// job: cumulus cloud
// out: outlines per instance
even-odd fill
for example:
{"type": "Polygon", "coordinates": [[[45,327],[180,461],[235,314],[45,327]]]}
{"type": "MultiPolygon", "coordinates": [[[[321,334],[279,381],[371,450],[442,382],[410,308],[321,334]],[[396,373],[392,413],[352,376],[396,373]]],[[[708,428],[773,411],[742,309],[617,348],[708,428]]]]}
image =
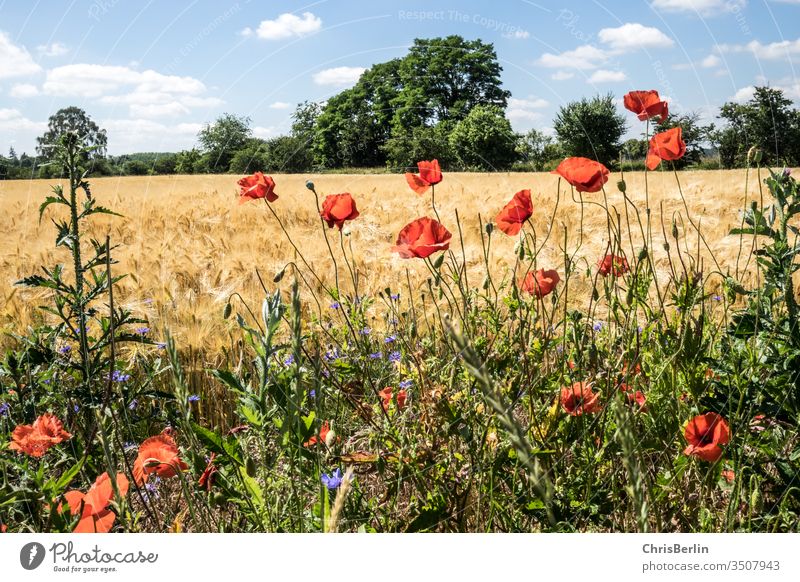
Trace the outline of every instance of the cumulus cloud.
{"type": "Polygon", "coordinates": [[[294,37],[302,37],[319,31],[322,27],[322,20],[310,12],[304,12],[301,17],[291,13],[283,13],[273,20],[263,20],[255,31],[249,28],[242,31],[245,36],[255,35],[259,38],[266,40],[281,40],[294,37]]]}
{"type": "Polygon", "coordinates": [[[800,54],[800,38],[793,40],[787,40],[765,44],[758,41],[754,40],[744,45],[722,45],[718,46],[718,50],[723,53],[744,53],[749,52],[753,54],[756,58],[768,60],[775,60],[786,59],[800,54]]]}
{"type": "Polygon", "coordinates": [[[712,16],[732,12],[741,11],[746,5],[746,0],[653,0],[652,5],[653,8],[667,12],[687,12],[698,13],[704,16],[712,16]]]}
{"type": "Polygon", "coordinates": [[[594,72],[587,81],[590,83],[598,83],[619,82],[626,81],[627,77],[625,73],[620,71],[605,70],[601,69],[594,72]]]}
{"type": "Polygon", "coordinates": [[[12,86],[9,92],[9,95],[14,98],[19,98],[21,99],[33,97],[39,95],[39,89],[35,85],[29,84],[16,84],[12,86]]]}
{"type": "Polygon", "coordinates": [[[742,103],[750,100],[754,95],[755,86],[747,86],[740,89],[735,93],[731,99],[735,102],[742,103]]]}
{"type": "Polygon", "coordinates": [[[668,48],[674,45],[674,41],[664,33],[655,27],[648,27],[638,23],[626,23],[619,27],[615,28],[604,28],[598,33],[598,37],[601,42],[608,45],[611,50],[623,52],[625,51],[649,48],[668,48]]]}
{"type": "Polygon", "coordinates": [[[343,66],[323,70],[318,72],[313,75],[314,82],[319,85],[327,85],[342,86],[354,84],[366,69],[362,67],[351,67],[343,66]]]}
{"type": "Polygon", "coordinates": [[[588,70],[597,68],[608,60],[608,54],[603,50],[597,47],[590,45],[582,45],[572,50],[562,52],[558,54],[545,53],[538,59],[537,63],[542,66],[550,68],[588,70]]]}
{"type": "Polygon", "coordinates": [[[0,79],[7,78],[21,77],[35,74],[41,71],[41,67],[36,63],[28,52],[24,47],[15,45],[6,32],[0,32],[0,79]]]}
{"type": "Polygon", "coordinates": [[[525,99],[512,97],[508,101],[507,118],[512,121],[532,121],[540,119],[543,115],[537,110],[549,107],[549,102],[540,98],[535,98],[525,99]]]}
{"type": "Polygon", "coordinates": [[[196,107],[212,107],[223,103],[220,99],[206,96],[206,86],[195,78],[161,74],[153,70],[137,71],[129,67],[121,66],[86,64],[75,64],[55,68],[48,71],[42,88],[44,93],[54,95],[94,98],[105,104],[129,106],[131,116],[148,118],[186,114],[196,107]]]}
{"type": "Polygon", "coordinates": [[[192,123],[166,124],[152,120],[140,119],[106,119],[98,122],[100,126],[106,129],[108,133],[108,148],[110,153],[117,154],[122,152],[143,151],[177,151],[190,146],[194,141],[198,132],[203,128],[202,124],[192,123]]]}
{"type": "Polygon", "coordinates": [[[569,72],[565,71],[558,71],[551,75],[552,80],[561,81],[570,79],[574,77],[574,73],[569,72]]]}
{"type": "Polygon", "coordinates": [[[268,106],[272,109],[277,109],[282,110],[291,108],[291,104],[287,102],[283,102],[277,101],[268,106]]]}
{"type": "Polygon", "coordinates": [[[54,57],[61,56],[69,52],[69,48],[65,45],[59,42],[55,42],[50,44],[42,45],[37,46],[37,50],[42,56],[49,57],[54,57]]]}

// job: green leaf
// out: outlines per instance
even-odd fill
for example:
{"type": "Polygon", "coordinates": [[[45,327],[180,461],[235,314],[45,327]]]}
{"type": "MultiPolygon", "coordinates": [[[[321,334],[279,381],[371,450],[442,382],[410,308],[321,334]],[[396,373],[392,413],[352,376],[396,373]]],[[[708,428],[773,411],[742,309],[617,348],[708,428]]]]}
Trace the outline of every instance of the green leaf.
{"type": "Polygon", "coordinates": [[[72,481],[81,469],[86,459],[86,456],[83,456],[78,463],[63,473],[55,484],[57,490],[60,491],[64,490],[72,481]]]}
{"type": "Polygon", "coordinates": [[[39,208],[39,222],[41,223],[42,218],[45,210],[49,205],[54,204],[59,204],[68,205],[67,201],[61,197],[57,196],[48,196],[42,203],[39,208]]]}

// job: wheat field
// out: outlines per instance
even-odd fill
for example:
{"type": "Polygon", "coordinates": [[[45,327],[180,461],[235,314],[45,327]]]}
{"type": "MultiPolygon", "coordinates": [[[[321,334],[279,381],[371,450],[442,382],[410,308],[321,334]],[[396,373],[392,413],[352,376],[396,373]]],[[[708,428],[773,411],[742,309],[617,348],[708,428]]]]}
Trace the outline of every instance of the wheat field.
{"type": "MultiPolygon", "coordinates": [[[[230,323],[222,318],[223,305],[235,291],[256,308],[264,295],[255,272],[258,268],[268,288],[293,251],[262,201],[238,205],[237,175],[97,178],[91,181],[93,194],[105,205],[124,216],[93,218],[92,235],[102,238],[108,232],[118,248],[116,271],[131,274],[119,286],[120,301],[137,314],[147,318],[157,334],[168,328],[182,345],[209,353],[229,343],[230,323]]],[[[605,252],[609,240],[606,213],[598,206],[575,201],[565,181],[557,193],[558,177],[547,173],[448,173],[436,189],[436,205],[442,221],[454,235],[451,249],[461,256],[455,213],[457,209],[472,286],[478,287],[484,274],[478,216],[490,221],[518,189],[531,188],[535,209],[532,219],[541,248],[538,265],[564,270],[563,242],[578,261],[579,276],[572,294],[588,293],[592,280],[586,273],[605,252]]],[[[647,174],[657,269],[663,272],[668,266],[661,223],[671,239],[672,221],[677,219],[684,253],[703,257],[703,271],[736,274],[740,238],[726,234],[739,223],[746,199],[760,196],[756,172],[736,171],[687,171],[678,174],[692,221],[699,225],[710,251],[687,222],[674,173],[666,171],[647,174]]],[[[402,292],[408,278],[414,286],[423,284],[429,273],[421,261],[402,260],[389,252],[399,230],[417,216],[432,215],[430,196],[418,196],[409,189],[402,175],[325,175],[310,176],[321,196],[350,191],[362,215],[347,226],[344,244],[349,256],[351,247],[362,282],[360,292],[374,293],[389,286],[402,292]]],[[[0,181],[0,299],[0,326],[7,332],[35,322],[44,292],[15,287],[14,282],[39,270],[41,265],[69,262],[65,250],[54,251],[52,219],[62,210],[50,207],[39,225],[38,209],[53,181],[0,181]]],[[[279,200],[272,204],[310,264],[332,281],[331,259],[321,230],[313,193],[305,187],[306,175],[274,175],[279,200]]],[[[626,219],[624,200],[616,185],[621,175],[613,173],[606,187],[608,204],[620,217],[623,248],[629,255],[641,249],[642,239],[631,205],[626,219]]],[[[496,231],[492,238],[491,261],[493,276],[509,278],[514,262],[514,240],[496,231]]],[[[645,220],[645,174],[626,174],[627,195],[645,220]]],[[[339,232],[327,231],[342,270],[339,232]]],[[[603,193],[584,195],[584,202],[603,202],[603,193]]],[[[738,270],[745,271],[746,248],[738,270]]]]}

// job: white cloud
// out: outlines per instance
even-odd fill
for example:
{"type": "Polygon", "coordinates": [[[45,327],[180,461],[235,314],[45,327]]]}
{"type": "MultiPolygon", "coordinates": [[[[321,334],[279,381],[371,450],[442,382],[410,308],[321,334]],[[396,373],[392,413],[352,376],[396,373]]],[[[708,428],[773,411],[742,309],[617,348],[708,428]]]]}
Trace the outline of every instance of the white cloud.
{"type": "Polygon", "coordinates": [[[719,66],[722,62],[718,56],[711,54],[704,58],[700,63],[703,68],[713,68],[719,66]]]}
{"type": "Polygon", "coordinates": [[[81,97],[98,99],[102,103],[110,105],[128,105],[131,116],[148,118],[186,114],[196,107],[213,107],[222,103],[221,99],[205,96],[206,86],[196,78],[165,75],[152,70],[137,71],[129,67],[87,64],[75,64],[55,68],[48,71],[42,92],[53,95],[81,97]]]}
{"type": "Polygon", "coordinates": [[[549,107],[549,102],[544,99],[540,98],[524,99],[511,97],[508,101],[508,106],[511,107],[526,109],[537,109],[549,107]]]}
{"type": "Polygon", "coordinates": [[[621,82],[627,80],[627,76],[624,72],[620,71],[602,70],[602,69],[594,72],[587,81],[591,83],[621,82]]]}
{"type": "Polygon", "coordinates": [[[273,20],[265,20],[261,22],[255,32],[248,28],[241,32],[246,36],[255,35],[262,39],[269,40],[280,40],[293,37],[299,37],[318,32],[322,27],[322,19],[309,12],[304,12],[301,17],[291,13],[283,13],[273,20]]]}
{"type": "Polygon", "coordinates": [[[746,0],[653,0],[651,7],[669,12],[693,12],[698,13],[704,16],[711,16],[731,12],[737,12],[743,9],[746,5],[746,0]]]}
{"type": "Polygon", "coordinates": [[[39,93],[39,89],[35,85],[29,84],[17,84],[13,86],[9,92],[9,95],[14,98],[28,98],[37,96],[39,93]]]}
{"type": "Polygon", "coordinates": [[[732,98],[733,101],[740,103],[745,102],[751,99],[754,95],[754,86],[748,86],[740,89],[736,92],[732,98]]]}
{"type": "Polygon", "coordinates": [[[319,85],[332,85],[341,86],[354,84],[366,69],[361,67],[350,67],[342,66],[323,70],[313,75],[314,82],[319,85]]]}
{"type": "Polygon", "coordinates": [[[69,48],[65,45],[58,42],[47,45],[41,45],[37,46],[37,50],[42,56],[49,57],[54,57],[61,56],[69,52],[69,48]]]}
{"type": "Polygon", "coordinates": [[[0,108],[0,130],[4,132],[4,139],[10,142],[17,142],[19,137],[22,136],[33,143],[32,134],[42,133],[48,125],[44,122],[36,122],[26,118],[18,109],[0,108]]]}
{"type": "Polygon", "coordinates": [[[570,79],[574,77],[574,73],[569,72],[565,71],[559,71],[551,75],[552,80],[561,81],[570,79]]]}
{"type": "Polygon", "coordinates": [[[253,135],[258,138],[263,139],[268,139],[277,135],[278,131],[275,127],[264,127],[258,126],[253,128],[253,135]]]}
{"type": "Polygon", "coordinates": [[[724,53],[739,53],[750,52],[758,59],[775,60],[786,59],[791,56],[796,55],[800,55],[800,38],[792,41],[788,40],[767,44],[763,44],[756,40],[751,41],[745,45],[721,45],[717,47],[718,51],[724,53]]]}
{"type": "Polygon", "coordinates": [[[512,121],[534,121],[541,118],[543,114],[535,110],[545,108],[549,106],[549,102],[543,99],[539,98],[524,99],[511,97],[508,101],[507,118],[512,121]]]}
{"type": "Polygon", "coordinates": [[[651,27],[647,27],[638,23],[626,23],[619,27],[615,28],[605,28],[599,31],[598,37],[602,43],[609,45],[611,49],[620,52],[645,48],[667,48],[673,46],[674,41],[657,28],[651,27]]]}
{"type": "Polygon", "coordinates": [[[108,119],[97,122],[99,125],[107,130],[109,152],[115,155],[125,152],[142,151],[177,151],[191,146],[195,139],[197,134],[202,128],[202,124],[196,123],[184,123],[169,125],[151,120],[139,119],[108,119]]]}
{"type": "Polygon", "coordinates": [[[0,79],[27,76],[40,72],[41,68],[32,58],[28,51],[23,47],[13,44],[8,35],[4,32],[0,32],[0,79]]]}
{"type": "Polygon", "coordinates": [[[272,109],[277,109],[282,110],[291,108],[291,104],[287,102],[283,102],[277,101],[268,106],[272,109]]]}
{"type": "Polygon", "coordinates": [[[587,70],[597,68],[602,64],[608,60],[608,54],[603,50],[591,45],[582,45],[570,51],[565,51],[558,54],[544,53],[537,61],[539,65],[550,68],[587,70]]]}

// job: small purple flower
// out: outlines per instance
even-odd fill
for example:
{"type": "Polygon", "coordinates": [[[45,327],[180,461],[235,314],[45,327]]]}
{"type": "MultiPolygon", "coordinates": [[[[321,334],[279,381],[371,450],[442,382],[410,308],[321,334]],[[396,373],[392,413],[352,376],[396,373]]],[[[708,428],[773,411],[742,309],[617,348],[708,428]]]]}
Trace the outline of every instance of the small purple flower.
{"type": "Polygon", "coordinates": [[[138,406],[138,401],[135,399],[133,399],[129,404],[128,406],[129,410],[135,410],[138,406]]]}
{"type": "Polygon", "coordinates": [[[140,335],[145,335],[150,332],[150,328],[146,327],[140,327],[135,329],[135,332],[140,335]]]}
{"type": "Polygon", "coordinates": [[[161,478],[156,476],[153,480],[145,484],[144,491],[142,492],[146,500],[152,499],[156,499],[159,497],[158,488],[161,478]]]}
{"type": "Polygon", "coordinates": [[[285,358],[283,362],[284,366],[290,366],[294,363],[295,359],[293,354],[290,354],[289,356],[285,358]]]}
{"type": "Polygon", "coordinates": [[[134,450],[138,449],[138,445],[134,442],[130,441],[124,443],[123,447],[124,451],[128,452],[134,450]]]}
{"type": "Polygon", "coordinates": [[[372,359],[380,359],[383,357],[383,353],[379,351],[380,352],[376,352],[369,354],[369,358],[372,359]]]}
{"type": "Polygon", "coordinates": [[[75,413],[79,412],[80,408],[76,403],[74,406],[73,404],[73,412],[75,413]]]}
{"type": "Polygon", "coordinates": [[[71,349],[72,349],[70,345],[65,345],[58,348],[58,352],[63,355],[70,353],[71,349]]]}
{"type": "Polygon", "coordinates": [[[164,350],[167,346],[167,344],[162,342],[160,342],[156,344],[157,349],[162,350],[164,350]]]}
{"type": "Polygon", "coordinates": [[[782,172],[782,176],[785,178],[789,177],[791,174],[791,169],[787,167],[785,168],[784,168],[782,172]]]}
{"type": "Polygon", "coordinates": [[[114,382],[121,383],[127,382],[131,378],[130,374],[125,373],[115,369],[111,376],[111,380],[114,382]]]}
{"type": "Polygon", "coordinates": [[[46,385],[48,385],[52,382],[51,381],[50,379],[46,379],[42,382],[46,385]]]}
{"type": "Polygon", "coordinates": [[[388,343],[392,343],[396,341],[396,336],[394,335],[390,335],[385,338],[384,342],[388,344],[388,343]]]}
{"type": "Polygon", "coordinates": [[[401,361],[401,355],[399,351],[394,351],[389,354],[388,358],[390,362],[397,363],[401,361]]]}
{"type": "Polygon", "coordinates": [[[389,320],[390,325],[395,326],[397,326],[399,322],[396,318],[392,318],[394,319],[389,320]]]}
{"type": "Polygon", "coordinates": [[[324,474],[321,477],[321,481],[330,491],[337,489],[341,484],[343,480],[343,476],[340,469],[336,468],[330,475],[324,474]]]}
{"type": "Polygon", "coordinates": [[[143,300],[143,303],[146,305],[150,305],[152,304],[154,300],[151,298],[147,298],[143,300]]]}
{"type": "Polygon", "coordinates": [[[389,295],[393,301],[395,301],[399,300],[400,294],[398,293],[396,294],[389,295]]]}
{"type": "Polygon", "coordinates": [[[371,329],[369,327],[365,327],[358,331],[362,335],[368,335],[371,333],[371,329]]]}
{"type": "Polygon", "coordinates": [[[340,307],[341,306],[339,302],[338,301],[336,302],[331,303],[330,308],[334,310],[338,310],[340,307]]]}
{"type": "Polygon", "coordinates": [[[0,416],[4,416],[2,417],[8,416],[10,405],[7,403],[0,403],[0,416]]]}
{"type": "Polygon", "coordinates": [[[195,403],[199,401],[200,400],[200,396],[198,395],[191,395],[186,399],[191,403],[195,403]]]}
{"type": "Polygon", "coordinates": [[[314,398],[316,397],[316,393],[315,389],[310,389],[308,395],[310,398],[314,398]]]}
{"type": "Polygon", "coordinates": [[[593,327],[594,331],[598,332],[602,330],[603,326],[602,322],[596,322],[593,327]]]}
{"type": "Polygon", "coordinates": [[[642,334],[643,330],[642,326],[638,326],[637,329],[638,333],[642,334]]]}
{"type": "Polygon", "coordinates": [[[715,301],[721,301],[722,299],[723,298],[719,295],[715,295],[711,298],[715,301]]]}
{"type": "Polygon", "coordinates": [[[413,386],[413,380],[409,379],[408,379],[401,381],[398,385],[400,389],[407,389],[413,386]]]}

